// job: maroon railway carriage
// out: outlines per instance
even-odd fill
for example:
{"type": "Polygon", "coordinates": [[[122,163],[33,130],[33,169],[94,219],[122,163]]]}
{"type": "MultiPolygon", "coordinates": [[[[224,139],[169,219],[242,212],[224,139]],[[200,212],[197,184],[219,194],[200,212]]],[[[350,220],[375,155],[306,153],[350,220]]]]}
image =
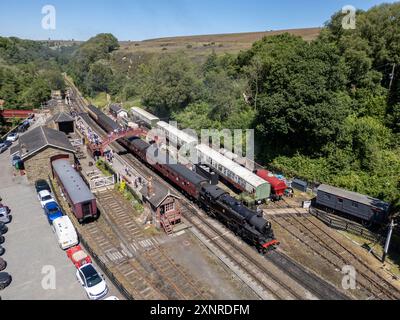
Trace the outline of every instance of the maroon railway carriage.
{"type": "Polygon", "coordinates": [[[141,158],[143,162],[145,162],[156,170],[164,177],[168,179],[177,187],[191,198],[195,199],[199,199],[199,192],[202,184],[208,181],[207,179],[200,176],[188,168],[181,164],[173,163],[168,159],[166,154],[155,147],[154,150],[150,149],[151,145],[140,139],[129,139],[128,148],[141,158]]]}
{"type": "Polygon", "coordinates": [[[97,217],[97,210],[96,199],[77,171],[72,167],[68,160],[63,159],[52,161],[53,175],[58,181],[74,214],[80,223],[84,222],[87,219],[97,217]]]}

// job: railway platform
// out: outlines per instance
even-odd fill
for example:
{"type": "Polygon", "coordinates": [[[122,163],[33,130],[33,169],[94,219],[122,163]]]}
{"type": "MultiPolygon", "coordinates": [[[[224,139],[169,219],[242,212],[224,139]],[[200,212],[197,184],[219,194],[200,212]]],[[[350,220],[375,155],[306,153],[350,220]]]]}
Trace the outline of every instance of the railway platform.
{"type": "Polygon", "coordinates": [[[270,209],[263,209],[264,214],[268,216],[269,215],[280,215],[297,213],[298,214],[307,214],[309,213],[309,209],[299,208],[275,208],[277,209],[272,208],[270,209]]]}

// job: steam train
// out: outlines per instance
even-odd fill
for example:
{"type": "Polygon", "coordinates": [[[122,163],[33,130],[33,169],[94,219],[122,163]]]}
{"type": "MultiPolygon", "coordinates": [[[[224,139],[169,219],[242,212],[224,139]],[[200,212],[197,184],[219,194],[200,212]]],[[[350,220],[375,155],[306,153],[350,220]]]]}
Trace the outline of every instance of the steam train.
{"type": "MultiPolygon", "coordinates": [[[[251,210],[217,186],[211,185],[207,179],[189,169],[183,165],[178,163],[167,154],[157,148],[154,144],[150,144],[139,138],[124,138],[117,141],[132,153],[145,164],[169,181],[190,199],[194,201],[202,207],[208,215],[220,221],[246,242],[254,247],[261,253],[266,253],[267,251],[275,248],[278,242],[275,238],[270,222],[265,219],[262,214],[251,210]]],[[[94,106],[88,106],[88,113],[96,122],[101,127],[106,131],[111,132],[120,126],[94,106]]]]}

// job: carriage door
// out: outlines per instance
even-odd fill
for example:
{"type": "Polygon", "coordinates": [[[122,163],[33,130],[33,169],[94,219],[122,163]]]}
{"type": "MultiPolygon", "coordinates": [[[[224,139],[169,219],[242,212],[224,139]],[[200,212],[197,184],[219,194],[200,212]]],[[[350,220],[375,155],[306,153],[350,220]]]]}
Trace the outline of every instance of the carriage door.
{"type": "Polygon", "coordinates": [[[342,211],[343,209],[343,199],[341,198],[337,198],[336,205],[336,209],[342,211]]]}
{"type": "Polygon", "coordinates": [[[91,210],[91,202],[87,202],[87,203],[82,204],[82,209],[83,217],[91,216],[92,215],[91,210]]]}

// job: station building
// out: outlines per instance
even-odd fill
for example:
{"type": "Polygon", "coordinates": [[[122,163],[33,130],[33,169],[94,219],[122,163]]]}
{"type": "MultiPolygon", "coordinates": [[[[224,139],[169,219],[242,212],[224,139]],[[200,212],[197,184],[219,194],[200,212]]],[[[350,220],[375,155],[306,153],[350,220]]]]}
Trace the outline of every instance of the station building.
{"type": "Polygon", "coordinates": [[[69,134],[74,132],[74,120],[72,116],[65,112],[60,112],[58,113],[57,113],[48,120],[47,125],[49,127],[56,130],[63,132],[68,135],[69,134]]]}
{"type": "Polygon", "coordinates": [[[20,137],[17,145],[13,146],[10,150],[11,156],[18,154],[23,161],[28,180],[33,183],[39,179],[47,179],[52,172],[51,163],[54,160],[62,158],[68,159],[71,164],[74,164],[75,158],[75,150],[68,139],[65,133],[46,127],[43,126],[32,129],[20,137]]]}
{"type": "Polygon", "coordinates": [[[142,196],[142,200],[144,204],[150,211],[152,215],[152,219],[154,224],[157,228],[163,228],[167,234],[172,234],[174,230],[174,227],[181,223],[180,202],[179,204],[180,197],[170,192],[170,190],[164,186],[160,184],[149,179],[148,184],[141,189],[140,192],[142,196]]]}

